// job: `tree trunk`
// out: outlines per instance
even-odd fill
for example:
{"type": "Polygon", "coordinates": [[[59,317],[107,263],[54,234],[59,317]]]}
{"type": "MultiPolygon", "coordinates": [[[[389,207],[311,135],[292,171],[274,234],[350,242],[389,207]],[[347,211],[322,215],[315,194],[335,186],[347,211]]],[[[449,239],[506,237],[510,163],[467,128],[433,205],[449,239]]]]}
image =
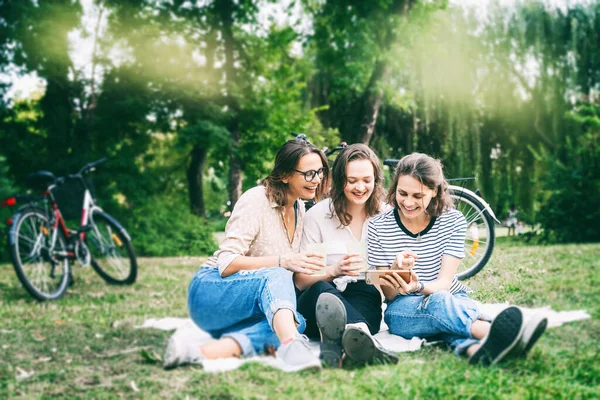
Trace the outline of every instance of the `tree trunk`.
{"type": "Polygon", "coordinates": [[[48,154],[53,159],[64,159],[69,153],[74,126],[73,121],[73,107],[69,93],[69,84],[66,73],[60,77],[47,77],[47,83],[46,92],[40,102],[40,107],[43,113],[43,125],[47,130],[47,138],[48,142],[47,146],[48,154]]]}
{"type": "Polygon", "coordinates": [[[235,129],[231,131],[232,138],[231,138],[233,149],[229,162],[229,197],[231,204],[231,211],[241,196],[242,192],[242,162],[240,158],[237,154],[237,148],[239,147],[240,139],[240,135],[239,130],[235,129]]]}
{"type": "MultiPolygon", "coordinates": [[[[380,108],[383,101],[383,91],[380,85],[387,75],[388,71],[387,60],[383,57],[376,62],[368,84],[360,98],[357,109],[360,110],[357,118],[360,118],[359,127],[359,131],[352,138],[354,142],[369,144],[374,134],[380,108]]],[[[415,0],[405,0],[403,1],[397,1],[396,6],[391,9],[391,13],[401,15],[406,18],[415,0]]],[[[384,51],[389,51],[396,38],[395,32],[391,30],[387,33],[383,46],[384,51]]]]}
{"type": "Polygon", "coordinates": [[[231,114],[231,118],[228,128],[231,134],[231,148],[229,163],[229,197],[231,210],[235,205],[242,194],[242,162],[239,156],[238,150],[240,143],[239,120],[240,106],[236,96],[238,89],[238,76],[235,69],[235,58],[234,54],[235,40],[233,34],[233,20],[234,4],[232,0],[221,0],[219,3],[219,8],[222,24],[222,31],[224,43],[226,83],[227,93],[227,104],[231,114]]]}
{"type": "Polygon", "coordinates": [[[202,217],[206,217],[203,193],[203,172],[207,157],[207,152],[206,148],[196,145],[195,145],[191,154],[191,161],[187,173],[187,174],[191,212],[195,215],[202,217]]]}
{"type": "Polygon", "coordinates": [[[379,86],[379,83],[384,79],[387,74],[387,67],[384,61],[378,61],[375,66],[368,85],[362,97],[363,97],[361,101],[362,111],[359,115],[362,120],[358,134],[354,141],[360,143],[369,144],[373,136],[379,112],[383,99],[383,92],[379,86]]]}
{"type": "Polygon", "coordinates": [[[94,31],[94,40],[92,52],[92,59],[90,85],[90,96],[86,99],[84,90],[81,97],[82,101],[82,107],[85,106],[82,110],[82,120],[78,122],[75,132],[74,138],[73,149],[80,158],[87,162],[88,154],[94,150],[92,146],[93,142],[93,137],[95,110],[97,105],[96,82],[95,76],[98,63],[98,41],[99,31],[102,20],[102,16],[104,12],[104,8],[101,4],[94,31]]]}

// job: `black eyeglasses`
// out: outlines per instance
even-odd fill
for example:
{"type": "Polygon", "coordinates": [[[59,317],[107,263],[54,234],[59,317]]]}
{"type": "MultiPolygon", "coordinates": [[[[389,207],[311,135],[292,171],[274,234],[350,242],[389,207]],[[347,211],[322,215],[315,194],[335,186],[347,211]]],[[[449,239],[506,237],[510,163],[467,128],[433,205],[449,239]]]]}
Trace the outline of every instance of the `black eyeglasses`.
{"type": "Polygon", "coordinates": [[[323,167],[317,170],[302,171],[295,169],[293,170],[303,175],[306,182],[311,182],[318,174],[319,178],[323,178],[325,170],[327,169],[327,167],[323,167]]]}

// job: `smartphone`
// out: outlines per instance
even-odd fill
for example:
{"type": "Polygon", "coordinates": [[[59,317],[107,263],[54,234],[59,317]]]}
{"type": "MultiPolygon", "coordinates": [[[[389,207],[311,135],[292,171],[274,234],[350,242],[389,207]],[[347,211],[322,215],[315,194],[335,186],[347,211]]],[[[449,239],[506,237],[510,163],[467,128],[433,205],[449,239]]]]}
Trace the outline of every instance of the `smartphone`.
{"type": "Polygon", "coordinates": [[[366,271],[365,276],[365,283],[372,285],[380,285],[380,280],[381,276],[394,273],[394,272],[400,275],[401,278],[408,284],[411,280],[411,269],[405,269],[401,270],[395,269],[393,270],[388,268],[386,269],[380,269],[370,270],[366,271]]]}

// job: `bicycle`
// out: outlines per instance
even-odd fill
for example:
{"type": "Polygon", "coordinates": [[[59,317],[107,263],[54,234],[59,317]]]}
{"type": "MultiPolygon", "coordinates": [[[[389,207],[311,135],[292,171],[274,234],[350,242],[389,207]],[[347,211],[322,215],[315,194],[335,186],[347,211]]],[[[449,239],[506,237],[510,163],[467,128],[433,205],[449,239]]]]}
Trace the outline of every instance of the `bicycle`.
{"type": "Polygon", "coordinates": [[[2,203],[2,207],[11,207],[22,204],[8,220],[8,238],[11,260],[20,281],[26,290],[39,301],[56,300],[64,295],[72,279],[71,263],[77,261],[83,266],[91,266],[107,284],[124,285],[133,284],[137,277],[137,262],[129,234],[115,218],[106,213],[95,203],[93,186],[88,174],[107,159],[103,158],[87,164],[76,173],[57,178],[50,171],[38,171],[26,177],[26,185],[35,190],[43,190],[40,196],[20,195],[7,198],[2,203]],[[67,229],[65,220],[75,219],[80,217],[80,227],[76,230],[67,229]]]}
{"type": "MultiPolygon", "coordinates": [[[[500,223],[488,203],[479,195],[477,189],[475,192],[468,189],[463,186],[449,185],[449,192],[454,201],[455,207],[464,215],[467,222],[467,232],[465,240],[465,256],[462,260],[457,271],[458,280],[464,280],[472,277],[482,270],[489,260],[492,254],[495,242],[495,222],[500,223]]],[[[328,158],[335,153],[346,147],[346,142],[342,142],[339,146],[332,148],[325,147],[322,150],[328,158]]],[[[399,161],[398,159],[384,159],[383,164],[393,169],[399,161]]],[[[473,177],[447,179],[448,182],[470,181],[476,179],[473,177]]],[[[308,140],[305,134],[292,133],[297,139],[308,140]]],[[[313,205],[315,201],[306,201],[305,205],[307,210],[313,205]]]]}

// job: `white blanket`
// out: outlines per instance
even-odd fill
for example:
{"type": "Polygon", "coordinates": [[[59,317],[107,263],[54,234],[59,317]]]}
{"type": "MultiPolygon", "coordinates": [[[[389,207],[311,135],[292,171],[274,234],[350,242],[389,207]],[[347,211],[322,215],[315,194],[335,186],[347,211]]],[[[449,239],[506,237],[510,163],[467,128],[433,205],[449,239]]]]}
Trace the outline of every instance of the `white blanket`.
{"type": "MultiPolygon", "coordinates": [[[[164,318],[158,319],[150,318],[137,328],[150,328],[170,331],[175,330],[175,335],[181,335],[185,337],[203,337],[207,343],[212,339],[209,334],[198,328],[189,318],[164,318]]],[[[228,358],[212,360],[203,360],[202,365],[206,372],[221,372],[236,369],[248,362],[259,362],[285,371],[285,366],[279,364],[274,357],[264,356],[258,356],[249,358],[228,358]]],[[[387,326],[382,322],[381,331],[374,336],[382,346],[390,351],[398,353],[418,350],[428,343],[423,339],[415,337],[409,340],[389,333],[387,326]]],[[[548,307],[534,309],[522,308],[525,319],[534,314],[546,316],[548,320],[548,327],[556,327],[568,322],[592,318],[585,310],[563,311],[555,311],[548,307]]],[[[497,304],[487,304],[477,303],[484,315],[493,318],[510,304],[505,303],[497,304]]],[[[311,350],[318,355],[319,351],[319,342],[311,342],[311,350]]]]}

